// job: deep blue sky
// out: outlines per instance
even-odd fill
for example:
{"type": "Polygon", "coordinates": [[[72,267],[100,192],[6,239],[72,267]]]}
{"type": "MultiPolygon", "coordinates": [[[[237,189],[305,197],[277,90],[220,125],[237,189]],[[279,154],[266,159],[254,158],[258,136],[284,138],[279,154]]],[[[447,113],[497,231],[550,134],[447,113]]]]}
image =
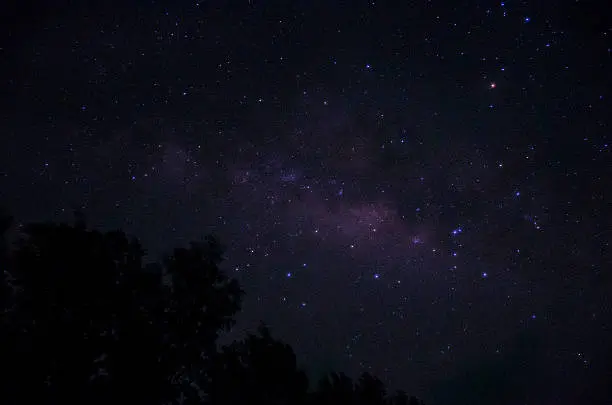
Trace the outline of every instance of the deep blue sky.
{"type": "Polygon", "coordinates": [[[490,2],[462,1],[367,2],[251,1],[95,2],[10,2],[0,20],[0,199],[20,221],[71,220],[75,208],[83,211],[92,227],[121,228],[140,238],[152,257],[214,231],[228,247],[225,270],[240,280],[248,295],[233,337],[265,320],[276,334],[294,347],[301,363],[315,374],[331,368],[353,375],[370,370],[393,388],[402,388],[432,404],[605,403],[612,364],[610,278],[612,163],[610,152],[611,17],[603,2],[490,2]]]}

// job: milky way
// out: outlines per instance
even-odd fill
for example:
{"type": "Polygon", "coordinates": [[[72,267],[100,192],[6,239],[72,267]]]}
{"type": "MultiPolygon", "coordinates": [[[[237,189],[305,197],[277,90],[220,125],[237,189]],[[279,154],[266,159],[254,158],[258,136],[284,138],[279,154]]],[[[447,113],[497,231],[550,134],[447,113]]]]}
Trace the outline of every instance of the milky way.
{"type": "Polygon", "coordinates": [[[74,209],[83,210],[91,227],[120,228],[141,239],[151,259],[212,232],[227,246],[224,270],[240,281],[247,294],[232,339],[263,321],[292,346],[313,378],[333,368],[355,376],[366,370],[378,375],[391,389],[402,388],[432,404],[603,403],[612,358],[609,289],[612,170],[610,155],[610,19],[593,5],[563,1],[554,7],[526,2],[399,5],[393,7],[371,1],[345,5],[249,1],[225,8],[221,3],[179,1],[89,6],[14,5],[2,19],[1,56],[2,107],[0,129],[0,197],[19,221],[71,220],[74,209]]]}

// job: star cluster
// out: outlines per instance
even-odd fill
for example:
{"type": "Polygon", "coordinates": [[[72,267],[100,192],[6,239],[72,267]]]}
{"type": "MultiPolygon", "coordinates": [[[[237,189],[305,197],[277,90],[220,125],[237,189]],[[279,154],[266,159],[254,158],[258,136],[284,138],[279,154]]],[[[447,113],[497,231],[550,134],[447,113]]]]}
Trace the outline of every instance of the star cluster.
{"type": "Polygon", "coordinates": [[[106,229],[119,227],[140,238],[152,257],[213,232],[227,245],[225,271],[239,279],[248,294],[234,336],[264,320],[297,351],[298,359],[315,375],[333,368],[354,375],[367,370],[379,376],[392,388],[402,388],[434,404],[539,402],[573,403],[588,391],[594,404],[607,396],[606,384],[611,368],[609,288],[612,172],[610,152],[611,20],[593,4],[561,2],[556,6],[535,2],[418,2],[414,3],[246,1],[229,6],[219,2],[140,2],[72,5],[16,4],[2,17],[0,125],[0,196],[20,221],[71,220],[74,209],[84,211],[91,226],[106,229]]]}

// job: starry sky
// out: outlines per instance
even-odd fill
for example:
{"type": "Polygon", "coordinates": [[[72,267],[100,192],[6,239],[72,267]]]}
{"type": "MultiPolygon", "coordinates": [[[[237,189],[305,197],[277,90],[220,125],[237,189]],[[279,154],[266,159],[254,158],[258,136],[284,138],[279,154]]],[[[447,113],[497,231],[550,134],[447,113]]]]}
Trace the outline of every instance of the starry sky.
{"type": "Polygon", "coordinates": [[[83,211],[91,228],[121,229],[141,239],[153,260],[173,248],[215,232],[227,247],[224,270],[240,281],[247,294],[232,338],[265,320],[275,335],[293,346],[301,363],[315,376],[332,368],[355,376],[366,370],[380,377],[391,389],[402,388],[432,404],[526,404],[607,403],[606,383],[612,380],[612,257],[609,244],[612,236],[611,71],[612,19],[603,2],[575,1],[350,1],[66,1],[9,1],[0,20],[0,200],[20,222],[43,220],[72,221],[74,209],[83,211]]]}

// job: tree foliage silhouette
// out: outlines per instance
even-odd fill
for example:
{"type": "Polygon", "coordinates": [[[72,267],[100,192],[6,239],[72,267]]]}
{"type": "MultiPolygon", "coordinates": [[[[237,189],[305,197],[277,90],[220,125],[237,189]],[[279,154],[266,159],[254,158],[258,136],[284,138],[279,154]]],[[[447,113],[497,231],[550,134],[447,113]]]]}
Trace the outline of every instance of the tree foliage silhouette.
{"type": "Polygon", "coordinates": [[[9,250],[7,234],[11,224],[10,216],[0,214],[0,261],[3,271],[1,304],[0,367],[5,378],[0,380],[0,401],[10,405],[33,404],[56,405],[126,403],[147,405],[172,403],[233,405],[244,404],[299,405],[321,404],[392,405],[419,404],[405,395],[386,396],[383,382],[366,373],[355,383],[343,374],[332,374],[323,380],[317,390],[309,392],[307,375],[298,368],[295,354],[290,346],[272,337],[268,328],[262,325],[257,334],[249,334],[242,340],[217,349],[218,335],[233,325],[235,315],[240,308],[243,292],[237,282],[224,275],[219,269],[224,249],[214,237],[208,237],[201,243],[193,243],[186,248],[177,248],[160,263],[143,264],[144,251],[138,241],[118,231],[104,233],[86,229],[84,217],[78,216],[74,226],[45,223],[22,227],[16,244],[9,250]]]}
{"type": "Polygon", "coordinates": [[[326,405],[336,404],[334,405],[354,404],[356,401],[356,394],[354,385],[352,380],[343,373],[332,373],[319,381],[318,389],[314,395],[316,402],[326,405]]]}
{"type": "Polygon", "coordinates": [[[120,398],[135,403],[147,404],[172,400],[180,394],[195,401],[207,378],[201,373],[207,360],[214,356],[216,339],[219,332],[231,326],[234,314],[239,310],[242,293],[236,281],[227,279],[218,269],[222,249],[215,239],[209,238],[203,244],[193,244],[188,248],[175,249],[162,266],[143,266],[143,250],[137,241],[129,239],[121,232],[102,233],[88,230],[81,226],[39,224],[27,226],[10,258],[9,271],[17,291],[10,303],[5,303],[4,332],[5,348],[2,352],[2,367],[14,377],[2,384],[2,396],[15,403],[74,403],[78,402],[103,403],[120,398]]]}
{"type": "Polygon", "coordinates": [[[363,373],[357,381],[353,382],[351,378],[342,373],[331,373],[319,381],[318,389],[311,394],[311,402],[315,404],[330,405],[423,405],[416,397],[410,397],[403,391],[398,391],[393,395],[387,395],[384,385],[382,381],[368,373],[363,373]]]}
{"type": "MultiPolygon", "coordinates": [[[[9,283],[8,260],[9,249],[8,232],[11,227],[13,221],[11,216],[6,213],[1,207],[0,209],[0,277],[3,282],[0,286],[0,304],[2,309],[6,309],[9,304],[8,301],[11,294],[11,288],[9,283]]],[[[1,328],[5,325],[0,325],[1,328]]]]}
{"type": "Polygon", "coordinates": [[[308,380],[305,373],[297,367],[296,357],[291,347],[272,338],[268,328],[263,326],[259,328],[259,335],[249,334],[244,340],[235,342],[223,348],[218,356],[213,375],[215,381],[210,393],[211,402],[235,405],[248,403],[277,405],[286,404],[293,404],[298,405],[305,402],[308,388],[308,380]]]}

